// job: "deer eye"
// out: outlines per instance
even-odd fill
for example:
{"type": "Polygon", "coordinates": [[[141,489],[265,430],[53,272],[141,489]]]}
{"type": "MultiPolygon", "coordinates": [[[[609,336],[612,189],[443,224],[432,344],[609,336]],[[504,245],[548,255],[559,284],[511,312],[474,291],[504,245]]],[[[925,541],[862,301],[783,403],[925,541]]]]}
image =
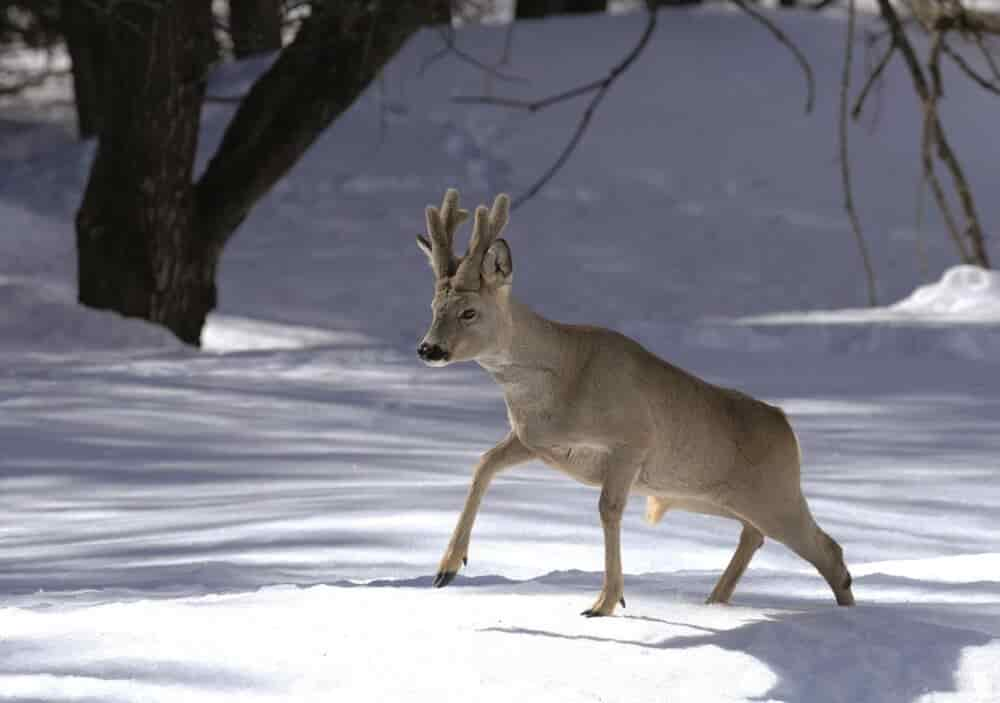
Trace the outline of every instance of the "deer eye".
{"type": "Polygon", "coordinates": [[[468,321],[473,319],[478,315],[474,309],[465,309],[460,315],[460,319],[468,321]]]}

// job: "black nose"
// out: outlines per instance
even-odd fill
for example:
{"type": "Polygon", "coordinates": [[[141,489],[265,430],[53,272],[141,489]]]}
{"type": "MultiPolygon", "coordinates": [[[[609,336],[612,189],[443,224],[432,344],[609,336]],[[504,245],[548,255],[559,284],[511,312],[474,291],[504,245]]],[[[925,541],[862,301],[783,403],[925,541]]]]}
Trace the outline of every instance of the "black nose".
{"type": "Polygon", "coordinates": [[[438,345],[430,345],[425,342],[420,344],[417,350],[418,356],[425,361],[433,361],[446,360],[448,356],[447,352],[438,345]]]}

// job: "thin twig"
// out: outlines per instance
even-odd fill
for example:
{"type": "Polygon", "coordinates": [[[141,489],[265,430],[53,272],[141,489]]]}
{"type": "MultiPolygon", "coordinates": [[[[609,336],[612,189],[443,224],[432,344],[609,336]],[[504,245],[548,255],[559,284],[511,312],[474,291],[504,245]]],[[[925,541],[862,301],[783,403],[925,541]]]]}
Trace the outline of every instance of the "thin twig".
{"type": "Polygon", "coordinates": [[[856,121],[860,116],[866,99],[872,89],[879,80],[886,67],[887,67],[897,47],[895,41],[891,39],[887,50],[875,67],[869,74],[865,83],[857,98],[851,114],[852,118],[856,121]]]}
{"type": "Polygon", "coordinates": [[[877,297],[874,272],[869,252],[854,205],[851,180],[848,140],[848,110],[851,72],[852,68],[856,12],[855,0],[848,0],[848,16],[844,58],[840,95],[839,130],[840,161],[845,210],[848,215],[861,257],[867,280],[869,305],[873,307],[877,306],[877,297]]]}
{"type": "Polygon", "coordinates": [[[987,64],[990,68],[994,81],[1000,81],[1000,69],[990,49],[986,45],[983,35],[975,34],[974,39],[987,64]]]}
{"type": "Polygon", "coordinates": [[[421,76],[435,63],[449,54],[455,55],[458,59],[475,67],[496,79],[507,82],[522,83],[529,82],[525,77],[508,74],[502,71],[496,66],[492,66],[459,48],[455,42],[455,30],[451,27],[439,28],[439,33],[443,42],[444,46],[423,60],[416,75],[421,76]]]}
{"type": "Polygon", "coordinates": [[[924,186],[926,182],[925,174],[922,170],[918,179],[917,190],[915,220],[915,236],[917,256],[921,274],[925,280],[929,275],[929,265],[924,228],[925,192],[924,186]]]}
{"type": "Polygon", "coordinates": [[[935,84],[929,84],[916,53],[890,0],[877,0],[881,16],[892,31],[893,39],[899,48],[910,73],[915,91],[924,107],[925,115],[921,154],[924,170],[950,234],[964,261],[989,268],[989,259],[973,198],[963,171],[948,141],[936,109],[936,103],[941,91],[939,62],[940,50],[940,31],[932,37],[931,59],[928,69],[935,84]],[[974,250],[970,253],[950,209],[943,189],[933,169],[933,148],[936,144],[938,156],[945,164],[951,176],[965,215],[966,223],[965,235],[972,244],[974,250]]]}
{"type": "Polygon", "coordinates": [[[450,47],[445,45],[423,59],[417,71],[417,77],[422,77],[431,66],[446,56],[450,51],[450,47]]]}
{"type": "Polygon", "coordinates": [[[805,110],[807,114],[812,111],[815,99],[815,90],[813,73],[810,64],[802,52],[789,37],[766,16],[744,0],[730,0],[739,8],[770,31],[774,37],[790,51],[802,68],[807,84],[807,94],[805,110]]]}
{"type": "Polygon", "coordinates": [[[454,96],[451,101],[460,104],[481,104],[512,108],[535,112],[563,101],[569,100],[599,89],[607,82],[608,78],[606,77],[538,100],[527,100],[488,96],[454,96]]]}
{"type": "Polygon", "coordinates": [[[647,6],[647,22],[639,41],[620,63],[613,67],[606,78],[601,81],[587,107],[583,113],[571,138],[554,163],[524,192],[512,200],[511,209],[515,209],[536,195],[564,165],[582,138],[596,109],[607,94],[614,81],[627,70],[641,54],[655,30],[657,22],[657,13],[655,9],[647,6]]]}
{"type": "Polygon", "coordinates": [[[970,263],[971,259],[948,201],[943,187],[938,178],[933,165],[933,132],[936,119],[936,113],[934,108],[929,102],[924,105],[925,112],[923,124],[921,147],[921,158],[924,176],[934,195],[949,234],[958,251],[963,263],[970,263]]]}
{"type": "Polygon", "coordinates": [[[933,148],[937,134],[938,118],[936,110],[937,96],[933,87],[928,87],[925,82],[925,93],[923,97],[924,113],[921,148],[921,158],[925,174],[934,194],[949,233],[959,252],[963,263],[972,263],[971,258],[947,199],[944,189],[940,182],[934,169],[933,148]]]}
{"type": "Polygon", "coordinates": [[[505,30],[503,49],[499,60],[496,66],[503,66],[509,64],[512,52],[514,30],[517,24],[515,20],[512,18],[505,30]]]}
{"type": "Polygon", "coordinates": [[[611,69],[605,77],[547,97],[535,100],[526,100],[489,96],[457,96],[452,98],[453,102],[464,104],[475,104],[496,106],[535,112],[551,106],[589,93],[593,93],[569,141],[552,165],[525,191],[512,200],[511,208],[515,209],[537,194],[563,166],[581,140],[589,124],[596,109],[604,98],[611,86],[631,65],[641,54],[655,30],[657,22],[656,9],[647,5],[647,20],[644,30],[637,43],[623,59],[611,69]]]}
{"type": "MultiPolygon", "coordinates": [[[[494,69],[509,65],[512,53],[513,39],[514,30],[518,23],[513,18],[508,22],[504,32],[504,36],[502,48],[500,56],[491,64],[494,69]]],[[[485,73],[483,77],[483,93],[489,95],[493,93],[493,82],[491,74],[485,73]]]]}
{"type": "Polygon", "coordinates": [[[941,45],[943,50],[959,68],[964,73],[971,79],[985,89],[995,94],[1000,95],[1000,86],[991,81],[980,74],[962,57],[960,53],[951,48],[944,40],[941,45]]]}
{"type": "Polygon", "coordinates": [[[966,220],[965,236],[970,240],[974,263],[985,268],[991,267],[980,222],[971,191],[960,164],[946,137],[936,110],[936,102],[943,94],[940,64],[940,56],[944,42],[943,32],[934,32],[929,60],[929,72],[931,76],[934,101],[934,134],[938,155],[948,168],[966,220]]]}

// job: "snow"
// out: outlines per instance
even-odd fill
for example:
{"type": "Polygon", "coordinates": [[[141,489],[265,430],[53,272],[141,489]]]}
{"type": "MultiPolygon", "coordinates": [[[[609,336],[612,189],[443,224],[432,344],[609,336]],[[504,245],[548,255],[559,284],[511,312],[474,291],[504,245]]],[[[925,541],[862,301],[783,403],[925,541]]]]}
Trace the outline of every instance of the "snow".
{"type": "Polygon", "coordinates": [[[918,317],[922,316],[947,322],[954,321],[968,321],[994,323],[1000,322],[1000,274],[972,266],[960,266],[948,270],[938,283],[920,287],[909,296],[891,307],[893,311],[918,317]]]}
{"type": "Polygon", "coordinates": [[[712,323],[687,331],[688,342],[712,348],[742,348],[759,351],[796,347],[810,353],[832,349],[842,352],[890,357],[909,356],[927,356],[994,363],[1000,360],[1000,274],[969,265],[958,265],[945,270],[939,281],[921,286],[898,302],[882,307],[777,312],[726,319],[713,319],[712,323]]]}
{"type": "MultiPolygon", "coordinates": [[[[51,119],[0,125],[0,504],[0,701],[607,700],[991,703],[1000,699],[1000,390],[997,274],[959,265],[939,221],[913,222],[920,120],[902,67],[890,67],[877,122],[853,131],[859,209],[873,248],[885,308],[862,310],[864,286],[839,194],[833,122],[843,25],[838,15],[780,13],[779,22],[803,44],[818,74],[818,112],[803,118],[800,75],[767,33],[731,11],[666,11],[648,52],[612,90],[566,170],[511,218],[516,295],[550,317],[615,326],[686,369],[784,406],[802,440],[804,488],[817,519],[844,547],[855,581],[856,609],[838,609],[819,575],[780,545],[765,543],[728,606],[701,605],[737,544],[737,524],[674,512],[653,528],[641,522],[642,501],[629,503],[623,534],[627,607],[611,619],[581,619],[600,585],[603,556],[595,492],[535,464],[504,474],[492,487],[475,526],[468,568],[444,591],[428,587],[463,501],[474,460],[506,431],[504,405],[490,379],[473,365],[426,370],[412,351],[429,319],[430,273],[413,243],[425,205],[456,184],[467,203],[526,187],[561,149],[580,104],[532,115],[453,105],[449,96],[484,92],[532,96],[585,82],[620,59],[642,28],[638,15],[551,19],[517,28],[510,72],[531,82],[484,85],[482,74],[450,57],[418,70],[440,42],[433,32],[414,39],[372,92],[341,119],[249,218],[222,258],[219,312],[209,319],[202,352],[183,348],[157,327],[76,306],[72,222],[94,146],[69,142],[69,129],[51,119]]],[[[1000,202],[984,196],[1000,159],[991,97],[955,82],[943,107],[988,224],[998,222],[1000,202]]],[[[268,61],[223,66],[212,79],[212,92],[238,95],[268,61]]],[[[471,27],[458,33],[459,44],[487,59],[500,54],[503,27],[471,27]]],[[[206,108],[202,164],[233,108],[214,104],[206,108]]]]}
{"type": "Polygon", "coordinates": [[[851,324],[869,322],[940,325],[952,327],[959,324],[982,324],[995,325],[1000,323],[1000,274],[971,265],[961,265],[947,269],[937,282],[921,286],[903,299],[884,308],[876,307],[829,311],[809,311],[801,313],[776,313],[744,318],[745,323],[792,323],[851,324]]]}
{"type": "Polygon", "coordinates": [[[270,588],[251,594],[105,604],[66,611],[20,610],[4,619],[10,645],[1,668],[0,682],[6,695],[19,700],[78,700],[60,695],[65,690],[83,699],[304,701],[349,700],[483,700],[635,701],[655,696],[675,700],[806,700],[818,702],[996,700],[1000,643],[974,627],[923,619],[924,606],[862,606],[849,612],[806,602],[798,609],[699,606],[658,595],[649,585],[645,613],[589,622],[566,609],[566,586],[552,578],[524,584],[468,587],[439,591],[405,585],[380,588],[315,587],[307,589],[270,588]]]}

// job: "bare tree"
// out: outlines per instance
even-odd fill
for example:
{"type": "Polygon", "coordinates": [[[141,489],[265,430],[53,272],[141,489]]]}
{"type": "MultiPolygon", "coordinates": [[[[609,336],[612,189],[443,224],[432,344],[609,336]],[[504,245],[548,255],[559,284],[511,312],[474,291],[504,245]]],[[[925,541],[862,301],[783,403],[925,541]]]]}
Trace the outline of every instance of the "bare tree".
{"type": "Polygon", "coordinates": [[[211,18],[207,3],[146,0],[140,3],[115,3],[109,14],[107,86],[98,150],[77,219],[77,239],[80,303],[163,324],[186,343],[198,344],[206,316],[216,305],[215,271],[223,248],[255,204],[287,172],[336,116],[348,108],[413,32],[445,15],[448,2],[348,0],[315,4],[296,37],[244,98],[202,177],[194,183],[192,175],[210,46],[211,18]]]}
{"type": "Polygon", "coordinates": [[[917,26],[930,37],[930,45],[926,59],[922,61],[896,8],[889,0],[878,0],[880,15],[886,26],[889,45],[883,57],[872,70],[858,98],[853,116],[859,116],[871,87],[880,80],[886,66],[896,54],[901,54],[924,113],[924,126],[921,141],[921,154],[924,179],[930,187],[948,231],[963,261],[988,268],[990,264],[984,233],[970,185],[956,153],[949,140],[938,110],[938,104],[944,94],[941,64],[944,56],[950,57],[964,73],[984,88],[1000,93],[1000,72],[983,40],[986,35],[1000,35],[1000,15],[968,9],[961,0],[913,0],[909,6],[917,26]],[[979,48],[992,75],[985,77],[976,72],[949,43],[951,35],[969,38],[979,48]],[[955,213],[945,186],[936,172],[937,161],[942,164],[949,176],[961,213],[961,221],[955,213]]]}

